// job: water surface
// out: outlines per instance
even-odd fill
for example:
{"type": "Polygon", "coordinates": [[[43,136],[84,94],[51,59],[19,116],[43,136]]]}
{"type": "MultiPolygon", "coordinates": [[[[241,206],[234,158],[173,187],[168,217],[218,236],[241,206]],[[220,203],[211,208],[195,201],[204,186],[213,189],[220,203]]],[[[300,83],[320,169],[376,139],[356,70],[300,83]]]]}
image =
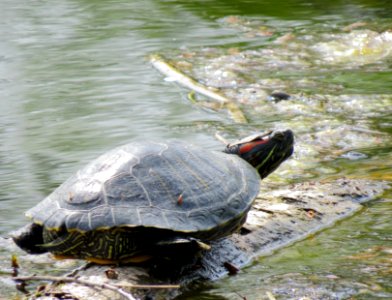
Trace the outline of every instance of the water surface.
{"type": "MultiPolygon", "coordinates": [[[[268,49],[277,37],[292,33],[303,38],[302,46],[307,38],[322,41],[333,40],[343,27],[358,22],[368,23],[365,29],[380,33],[391,29],[391,2],[379,0],[313,1],[298,0],[280,1],[153,1],[84,1],[80,0],[48,2],[42,1],[2,0],[0,17],[0,193],[0,233],[5,234],[25,223],[23,212],[43,198],[75,171],[104,151],[133,140],[148,139],[180,139],[211,148],[222,147],[214,138],[215,131],[221,131],[234,138],[238,134],[288,125],[297,133],[310,133],[307,123],[310,113],[296,113],[291,110],[271,111],[244,107],[251,124],[236,125],[226,113],[197,108],[187,100],[187,92],[167,81],[150,66],[147,58],[150,53],[167,54],[208,49],[246,51],[268,49]],[[255,35],[253,30],[264,31],[273,29],[273,35],[255,35]],[[228,22],[230,16],[235,16],[241,22],[228,22]]],[[[304,291],[309,288],[326,293],[324,299],[344,299],[352,296],[356,299],[384,299],[392,297],[391,252],[392,247],[391,196],[389,192],[384,197],[369,204],[364,210],[353,217],[316,236],[261,259],[240,274],[196,289],[184,298],[193,299],[265,299],[268,291],[285,299],[308,296],[304,291]]],[[[353,111],[361,110],[361,114],[350,113],[346,105],[338,111],[323,112],[317,117],[327,121],[317,129],[340,128],[348,124],[363,126],[380,134],[366,144],[355,135],[350,140],[347,134],[343,143],[352,143],[352,149],[365,155],[353,160],[335,155],[331,157],[327,145],[324,155],[317,154],[311,165],[303,167],[306,149],[300,147],[297,154],[273,179],[287,182],[344,176],[363,177],[371,179],[390,178],[391,168],[391,56],[368,61],[348,63],[344,61],[327,65],[314,63],[311,68],[273,70],[271,77],[266,70],[257,75],[286,81],[282,88],[291,93],[306,92],[310,98],[315,95],[359,95],[353,111]],[[303,82],[305,78],[314,80],[314,86],[303,82]]],[[[1,267],[7,268],[10,254],[7,250],[1,250],[1,267]]],[[[16,294],[8,281],[2,280],[7,296],[16,294]]],[[[339,146],[332,136],[323,140],[339,146]]]]}

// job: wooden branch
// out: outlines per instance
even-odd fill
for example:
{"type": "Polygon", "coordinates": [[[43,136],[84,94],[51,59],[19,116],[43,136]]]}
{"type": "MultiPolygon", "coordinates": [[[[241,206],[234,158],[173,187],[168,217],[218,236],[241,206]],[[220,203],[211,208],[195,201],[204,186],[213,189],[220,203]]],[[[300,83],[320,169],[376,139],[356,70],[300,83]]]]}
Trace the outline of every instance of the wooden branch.
{"type": "Polygon", "coordinates": [[[171,79],[171,81],[174,81],[187,88],[201,94],[206,96],[221,103],[226,103],[231,102],[229,99],[209,89],[195,80],[189,77],[164,60],[161,56],[157,55],[150,55],[150,61],[155,68],[163,74],[171,79]]]}
{"type": "Polygon", "coordinates": [[[241,110],[236,103],[232,100],[224,96],[217,92],[213,91],[208,87],[200,83],[186,75],[164,60],[161,56],[157,55],[150,55],[150,62],[152,63],[153,67],[163,74],[168,77],[173,81],[184,87],[217,101],[229,111],[231,116],[236,123],[247,123],[247,119],[241,110]]]}
{"type": "Polygon", "coordinates": [[[222,143],[227,146],[228,144],[229,146],[229,142],[218,132],[215,133],[215,138],[222,143]]]}
{"type": "Polygon", "coordinates": [[[131,294],[122,290],[122,288],[141,289],[176,289],[180,287],[180,285],[149,285],[127,284],[117,284],[99,283],[95,283],[90,281],[77,278],[70,277],[56,276],[47,276],[33,275],[31,276],[24,276],[12,277],[13,280],[18,282],[33,281],[49,281],[59,283],[74,283],[78,284],[92,288],[96,288],[107,289],[115,292],[121,295],[125,298],[129,300],[137,300],[131,294]]]}
{"type": "Polygon", "coordinates": [[[15,281],[19,281],[23,282],[28,281],[48,281],[60,283],[74,283],[78,284],[92,288],[96,288],[107,289],[117,293],[121,295],[125,298],[129,300],[137,300],[131,294],[124,291],[118,286],[105,283],[96,283],[86,280],[75,278],[69,277],[47,276],[43,276],[33,275],[31,276],[20,276],[12,278],[15,281]]]}

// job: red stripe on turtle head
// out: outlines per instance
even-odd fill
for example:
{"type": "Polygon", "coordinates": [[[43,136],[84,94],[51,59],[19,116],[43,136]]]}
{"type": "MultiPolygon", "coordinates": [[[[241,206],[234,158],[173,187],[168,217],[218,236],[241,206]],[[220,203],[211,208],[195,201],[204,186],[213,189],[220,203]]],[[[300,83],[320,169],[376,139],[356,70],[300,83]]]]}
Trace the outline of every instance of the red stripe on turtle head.
{"type": "Polygon", "coordinates": [[[259,140],[247,143],[244,144],[240,146],[238,152],[239,154],[243,154],[248,152],[252,150],[255,147],[259,145],[267,143],[270,140],[268,139],[262,139],[264,140],[259,140]]]}

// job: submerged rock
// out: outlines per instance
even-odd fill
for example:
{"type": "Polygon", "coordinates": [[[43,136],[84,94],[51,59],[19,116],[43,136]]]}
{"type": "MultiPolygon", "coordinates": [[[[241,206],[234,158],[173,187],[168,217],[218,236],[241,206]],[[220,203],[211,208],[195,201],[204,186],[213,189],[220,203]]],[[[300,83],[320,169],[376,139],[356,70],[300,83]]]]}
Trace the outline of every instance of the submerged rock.
{"type": "Polygon", "coordinates": [[[311,47],[320,57],[323,63],[335,64],[360,65],[373,63],[389,57],[392,55],[392,32],[388,31],[380,33],[369,30],[356,30],[351,32],[333,35],[329,38],[329,41],[317,43],[311,47]]]}

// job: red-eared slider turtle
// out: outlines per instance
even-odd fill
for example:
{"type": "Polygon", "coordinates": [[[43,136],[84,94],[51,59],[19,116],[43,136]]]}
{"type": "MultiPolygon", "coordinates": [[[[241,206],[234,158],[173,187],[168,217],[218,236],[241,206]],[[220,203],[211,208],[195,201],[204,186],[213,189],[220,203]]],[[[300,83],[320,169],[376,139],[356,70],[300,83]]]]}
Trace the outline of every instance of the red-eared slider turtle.
{"type": "Polygon", "coordinates": [[[25,213],[33,221],[12,236],[18,246],[30,253],[42,253],[48,251],[60,257],[79,258],[100,263],[130,261],[137,256],[150,253],[161,245],[168,245],[186,241],[202,245],[206,242],[226,236],[238,230],[245,221],[247,213],[259,191],[260,179],[266,177],[293,153],[293,133],[289,130],[272,134],[253,136],[227,146],[223,152],[211,151],[182,142],[161,143],[157,142],[131,143],[117,148],[102,155],[72,176],[41,202],[25,213]]]}

